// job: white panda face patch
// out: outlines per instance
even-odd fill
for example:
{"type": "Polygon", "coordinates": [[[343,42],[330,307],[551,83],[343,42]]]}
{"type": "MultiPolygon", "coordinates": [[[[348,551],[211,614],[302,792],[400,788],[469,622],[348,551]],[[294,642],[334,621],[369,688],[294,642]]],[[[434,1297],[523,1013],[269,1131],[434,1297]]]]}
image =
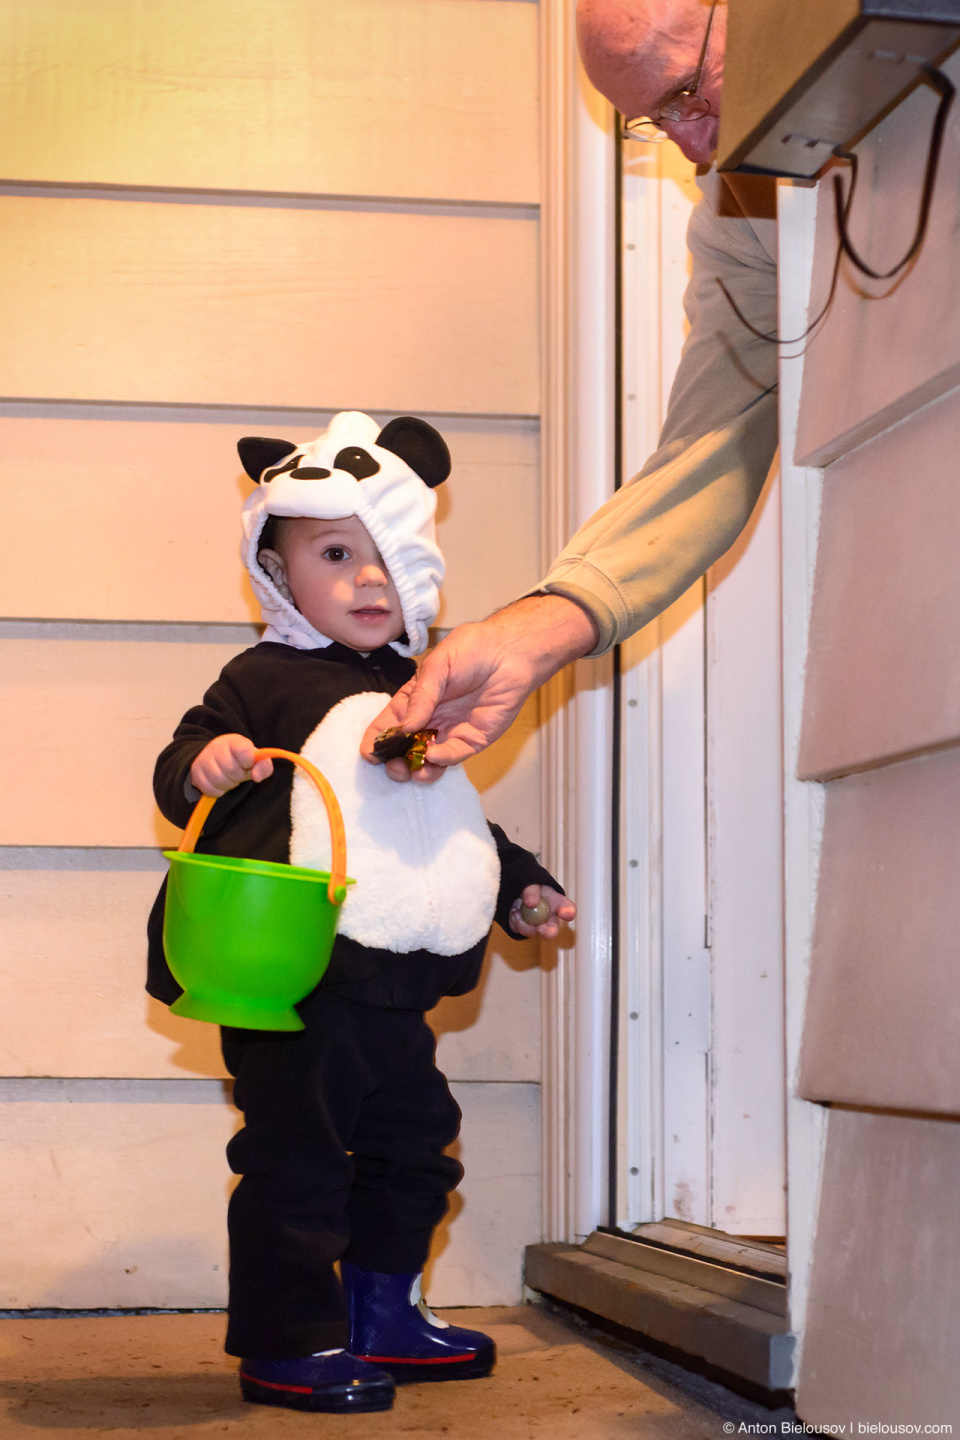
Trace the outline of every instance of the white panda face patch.
{"type": "Polygon", "coordinates": [[[399,457],[385,454],[385,465],[362,446],[346,447],[331,457],[313,454],[318,447],[315,441],[278,465],[264,471],[260,483],[264,506],[268,514],[341,520],[355,514],[365,519],[372,512],[381,510],[387,497],[399,491],[402,505],[416,512],[419,521],[435,509],[433,494],[399,457]]]}
{"type": "Polygon", "coordinates": [[[279,476],[285,474],[290,474],[300,479],[323,479],[331,477],[331,471],[320,467],[300,466],[300,456],[289,460],[283,465],[266,470],[260,478],[260,485],[268,485],[279,476]]]}
{"type": "MultiPolygon", "coordinates": [[[[365,449],[359,446],[347,446],[338,451],[333,460],[333,470],[345,472],[360,481],[378,473],[381,467],[378,461],[365,449]]],[[[280,475],[289,474],[291,478],[317,480],[331,478],[332,470],[320,466],[301,464],[305,456],[297,454],[283,464],[265,470],[260,478],[260,484],[265,485],[270,483],[280,475]]]]}

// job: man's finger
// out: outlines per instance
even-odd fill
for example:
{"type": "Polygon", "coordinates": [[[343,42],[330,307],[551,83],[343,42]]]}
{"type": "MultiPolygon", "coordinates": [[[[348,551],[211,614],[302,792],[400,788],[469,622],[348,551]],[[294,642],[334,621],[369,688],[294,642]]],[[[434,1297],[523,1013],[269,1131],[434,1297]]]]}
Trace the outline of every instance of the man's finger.
{"type": "Polygon", "coordinates": [[[382,731],[399,724],[405,709],[403,690],[393,697],[381,712],[373,719],[364,732],[360,747],[361,756],[370,763],[379,765],[383,763],[374,753],[373,746],[376,739],[382,731]]]}
{"type": "Polygon", "coordinates": [[[413,777],[405,761],[401,756],[382,763],[386,773],[392,780],[402,783],[410,781],[413,777]]]}
{"type": "Polygon", "coordinates": [[[446,766],[435,765],[427,760],[420,769],[409,776],[415,783],[424,784],[432,784],[443,777],[447,770],[446,766]]]}
{"type": "Polygon", "coordinates": [[[409,688],[400,692],[405,701],[402,718],[399,722],[404,731],[411,734],[428,726],[438,702],[443,686],[443,680],[431,665],[428,657],[409,688]]]}
{"type": "MultiPolygon", "coordinates": [[[[429,745],[427,762],[423,768],[431,767],[439,773],[450,766],[460,764],[477,753],[477,747],[470,744],[462,738],[452,735],[447,740],[429,745]]],[[[422,769],[416,776],[423,775],[422,769]]],[[[433,778],[439,778],[436,774],[433,778]]]]}
{"type": "MultiPolygon", "coordinates": [[[[373,749],[376,738],[385,730],[392,727],[399,727],[409,734],[426,727],[417,721],[417,716],[424,712],[429,719],[435,704],[434,686],[427,687],[427,701],[414,700],[414,694],[419,684],[419,679],[415,678],[394,695],[389,702],[367,727],[362,738],[360,748],[361,755],[370,763],[381,764],[373,749]]],[[[387,762],[389,774],[398,779],[399,772],[387,762]]]]}

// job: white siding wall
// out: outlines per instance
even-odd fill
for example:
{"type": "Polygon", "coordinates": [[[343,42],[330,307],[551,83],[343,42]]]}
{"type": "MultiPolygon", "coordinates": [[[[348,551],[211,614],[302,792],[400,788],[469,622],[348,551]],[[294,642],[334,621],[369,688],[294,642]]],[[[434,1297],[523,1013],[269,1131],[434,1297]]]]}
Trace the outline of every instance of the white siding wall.
{"type": "MultiPolygon", "coordinates": [[[[213,1028],[178,1020],[143,994],[144,921],[164,867],[158,850],[175,838],[149,794],[153,758],[179,717],[230,655],[252,641],[255,612],[237,556],[239,506],[248,489],[234,446],[243,433],[312,437],[338,407],[428,414],[449,439],[456,470],[441,500],[440,531],[451,572],[440,625],[481,615],[531,583],[539,568],[537,289],[537,5],[522,0],[178,0],[13,0],[0,15],[0,308],[9,342],[0,361],[0,455],[8,542],[0,579],[0,666],[6,762],[0,788],[0,1143],[7,1158],[0,1174],[0,1307],[217,1306],[225,1299],[224,1206],[231,1182],[221,1149],[236,1125],[213,1028]]],[[[434,1013],[441,1057],[465,1114],[461,1151],[468,1175],[435,1248],[431,1296],[439,1304],[488,1304],[519,1298],[522,1245],[539,1237],[539,991],[534,948],[494,942],[482,988],[434,1013]]],[[[540,766],[534,706],[473,773],[494,819],[536,849],[540,766]]]]}

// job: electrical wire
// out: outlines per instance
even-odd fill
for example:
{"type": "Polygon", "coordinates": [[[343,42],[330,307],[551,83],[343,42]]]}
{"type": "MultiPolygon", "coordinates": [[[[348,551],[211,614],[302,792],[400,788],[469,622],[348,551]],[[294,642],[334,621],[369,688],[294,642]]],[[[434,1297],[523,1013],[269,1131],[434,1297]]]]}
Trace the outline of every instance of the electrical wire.
{"type": "Polygon", "coordinates": [[[922,77],[941,97],[932,130],[916,232],[910,248],[897,264],[885,272],[878,272],[869,267],[858,254],[849,237],[848,223],[858,177],[858,158],[855,153],[836,148],[833,153],[835,158],[848,162],[851,168],[851,184],[844,200],[842,176],[834,175],[834,190],[838,236],[838,245],[827,299],[818,314],[798,337],[784,338],[773,332],[762,332],[746,318],[723,281],[717,276],[717,283],[738,320],[759,340],[780,345],[795,345],[807,339],[826,316],[834,303],[842,257],[846,255],[854,266],[872,279],[883,280],[892,278],[908,265],[918,252],[925,238],[947,116],[956,93],[954,85],[944,73],[922,62],[918,62],[922,77]]]}
{"type": "MultiPolygon", "coordinates": [[[[725,284],[720,277],[716,277],[717,283],[738,319],[758,339],[780,345],[791,345],[798,344],[807,339],[828,313],[834,301],[838,282],[841,261],[844,251],[842,243],[838,241],[828,296],[819,313],[798,337],[784,338],[779,336],[774,332],[762,332],[745,317],[725,284]]],[[[855,193],[857,178],[857,169],[854,157],[845,153],[837,157],[853,160],[850,188],[844,206],[844,216],[848,215],[855,193]]],[[[834,181],[839,185],[843,185],[838,175],[834,181]]]]}
{"type": "MultiPolygon", "coordinates": [[[[943,72],[922,62],[918,62],[923,78],[941,97],[933,124],[916,231],[912,244],[899,262],[886,271],[876,271],[865,262],[853,246],[847,228],[847,214],[849,207],[843,204],[840,177],[834,176],[834,186],[838,232],[842,251],[860,272],[875,280],[891,279],[908,265],[920,249],[925,237],[946,121],[956,92],[953,84],[943,72]]],[[[855,155],[843,153],[841,157],[853,161],[855,180],[857,163],[855,155]]]]}

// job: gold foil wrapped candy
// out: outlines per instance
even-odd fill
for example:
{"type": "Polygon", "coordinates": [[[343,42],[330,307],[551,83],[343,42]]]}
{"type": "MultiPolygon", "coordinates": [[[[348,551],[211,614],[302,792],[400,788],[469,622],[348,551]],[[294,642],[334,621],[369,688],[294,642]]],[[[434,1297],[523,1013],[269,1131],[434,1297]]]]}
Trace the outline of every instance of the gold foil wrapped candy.
{"type": "Polygon", "coordinates": [[[400,727],[394,726],[383,731],[376,738],[373,745],[373,754],[382,761],[403,757],[411,773],[421,769],[425,763],[427,747],[435,740],[438,732],[434,729],[426,729],[410,734],[403,732],[400,727]]]}

